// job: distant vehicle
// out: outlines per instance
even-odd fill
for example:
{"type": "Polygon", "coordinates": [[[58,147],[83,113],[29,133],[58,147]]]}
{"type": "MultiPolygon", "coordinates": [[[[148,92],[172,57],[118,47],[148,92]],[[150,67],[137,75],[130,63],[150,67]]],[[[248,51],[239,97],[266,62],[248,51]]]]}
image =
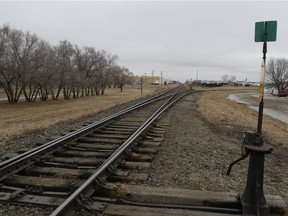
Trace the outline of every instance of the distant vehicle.
{"type": "Polygon", "coordinates": [[[157,79],[156,81],[151,84],[153,85],[159,85],[159,81],[157,79]]]}
{"type": "Polygon", "coordinates": [[[281,97],[287,97],[288,95],[288,89],[282,89],[282,90],[278,92],[278,96],[281,97]]]}

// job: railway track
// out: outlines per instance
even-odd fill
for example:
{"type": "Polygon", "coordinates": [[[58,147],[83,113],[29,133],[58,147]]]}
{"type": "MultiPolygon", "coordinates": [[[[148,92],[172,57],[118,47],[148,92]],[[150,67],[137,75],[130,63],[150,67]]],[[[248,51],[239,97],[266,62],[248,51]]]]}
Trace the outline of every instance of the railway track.
{"type": "MultiPolygon", "coordinates": [[[[166,129],[169,124],[164,118],[160,118],[164,111],[187,94],[181,87],[154,97],[107,117],[64,135],[52,141],[40,145],[36,148],[12,158],[3,161],[0,165],[0,208],[3,203],[26,207],[30,206],[41,207],[43,212],[32,215],[87,215],[120,216],[173,215],[216,216],[241,215],[241,204],[236,193],[187,190],[183,189],[151,187],[145,186],[151,162],[157,154],[158,148],[163,139],[166,129]]],[[[284,205],[282,199],[276,196],[267,196],[273,215],[284,215],[284,205]]],[[[3,215],[11,215],[5,209],[3,215]]]]}
{"type": "Polygon", "coordinates": [[[172,91],[156,96],[103,119],[72,132],[15,157],[8,159],[0,164],[0,202],[27,205],[51,206],[55,209],[50,215],[70,215],[82,208],[99,212],[103,211],[111,199],[107,199],[107,190],[110,194],[114,200],[113,192],[117,187],[113,182],[145,181],[149,176],[138,171],[150,166],[151,162],[164,135],[167,124],[159,121],[159,116],[174,103],[187,94],[181,86],[172,91]]]}

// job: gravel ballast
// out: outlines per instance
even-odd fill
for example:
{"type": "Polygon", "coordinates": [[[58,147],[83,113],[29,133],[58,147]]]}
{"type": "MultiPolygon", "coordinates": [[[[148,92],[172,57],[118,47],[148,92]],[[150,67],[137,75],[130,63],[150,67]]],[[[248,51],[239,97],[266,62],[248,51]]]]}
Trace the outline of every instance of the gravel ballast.
{"type": "MultiPolygon", "coordinates": [[[[229,164],[236,159],[241,158],[242,148],[242,139],[239,138],[242,130],[230,136],[231,132],[226,132],[227,128],[215,127],[215,125],[203,120],[201,116],[196,110],[196,102],[198,95],[189,95],[183,99],[170,110],[164,118],[170,118],[171,125],[168,127],[165,138],[153,163],[150,172],[150,178],[147,185],[161,187],[173,187],[197,190],[243,192],[245,188],[249,158],[247,158],[236,164],[232,169],[230,176],[226,175],[229,164]]],[[[288,188],[287,149],[280,146],[273,146],[273,153],[265,156],[264,191],[265,194],[278,195],[282,195],[286,203],[288,203],[288,188]]],[[[237,131],[237,128],[230,128],[231,131],[237,131]]]]}

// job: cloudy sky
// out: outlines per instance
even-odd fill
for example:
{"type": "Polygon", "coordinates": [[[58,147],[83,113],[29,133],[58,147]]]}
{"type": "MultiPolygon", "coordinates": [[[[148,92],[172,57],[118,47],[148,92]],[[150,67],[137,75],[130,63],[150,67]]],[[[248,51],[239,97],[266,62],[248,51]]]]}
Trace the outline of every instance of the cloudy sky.
{"type": "Polygon", "coordinates": [[[67,40],[80,46],[92,46],[98,49],[102,49],[119,56],[119,65],[124,66],[137,75],[150,75],[154,70],[154,75],[159,75],[163,70],[163,77],[181,81],[196,79],[198,69],[198,79],[205,80],[220,80],[224,74],[235,75],[240,80],[259,81],[262,52],[262,43],[254,43],[255,22],[277,20],[277,41],[268,43],[268,59],[272,57],[287,57],[288,51],[288,2],[266,1],[137,1],[32,1],[0,1],[0,25],[8,23],[12,27],[37,34],[41,38],[49,41],[51,45],[57,45],[60,40],[67,40]]]}

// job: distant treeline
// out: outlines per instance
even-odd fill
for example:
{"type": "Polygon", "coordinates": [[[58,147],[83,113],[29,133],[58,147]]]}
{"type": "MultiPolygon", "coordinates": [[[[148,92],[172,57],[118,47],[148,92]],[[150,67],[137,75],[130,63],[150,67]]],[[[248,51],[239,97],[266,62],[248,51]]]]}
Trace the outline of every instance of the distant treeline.
{"type": "Polygon", "coordinates": [[[27,102],[34,102],[38,96],[44,102],[50,97],[56,101],[62,93],[65,99],[104,94],[106,87],[117,87],[122,88],[132,74],[128,69],[117,64],[118,56],[108,53],[104,50],[97,50],[93,47],[80,47],[65,40],[59,42],[58,46],[52,46],[46,41],[31,33],[12,28],[7,24],[0,27],[0,88],[3,88],[10,103],[17,103],[22,94],[27,102]]]}

